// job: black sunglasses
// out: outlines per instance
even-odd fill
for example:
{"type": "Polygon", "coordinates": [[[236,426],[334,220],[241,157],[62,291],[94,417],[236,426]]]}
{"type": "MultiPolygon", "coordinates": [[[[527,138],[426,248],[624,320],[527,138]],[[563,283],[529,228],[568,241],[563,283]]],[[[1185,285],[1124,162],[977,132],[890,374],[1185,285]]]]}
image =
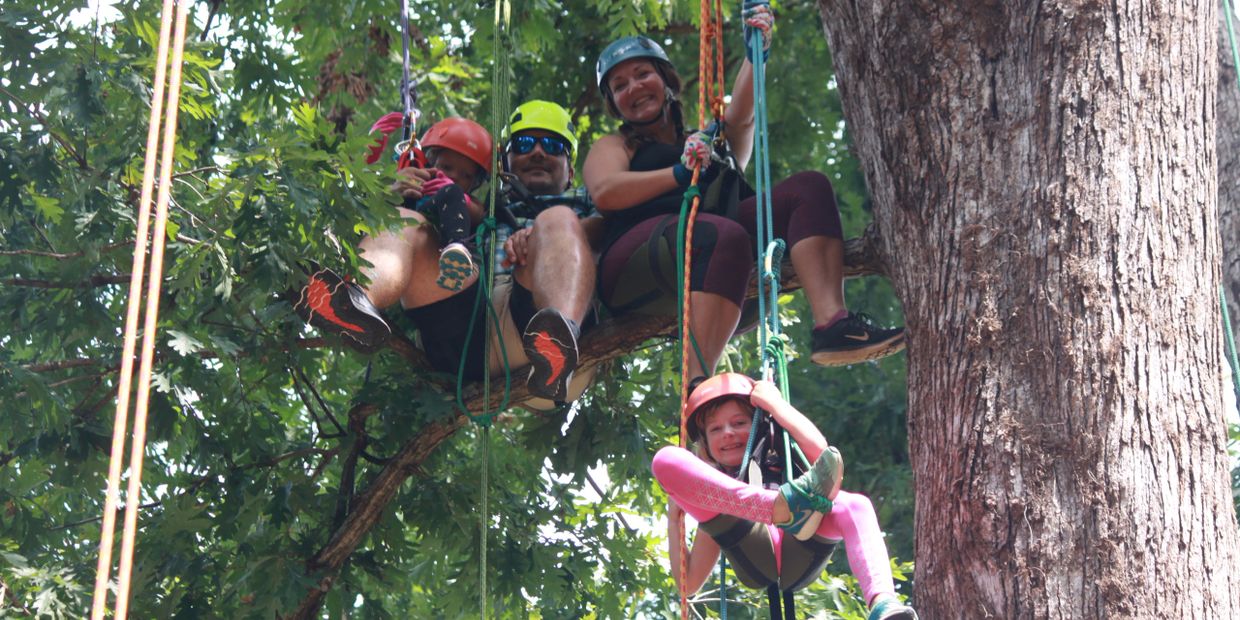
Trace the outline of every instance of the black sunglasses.
{"type": "Polygon", "coordinates": [[[545,154],[552,156],[557,156],[566,154],[569,148],[568,142],[561,138],[553,136],[545,136],[537,137],[529,135],[520,135],[512,138],[509,143],[510,152],[520,155],[528,154],[533,150],[536,144],[540,144],[545,154]]]}

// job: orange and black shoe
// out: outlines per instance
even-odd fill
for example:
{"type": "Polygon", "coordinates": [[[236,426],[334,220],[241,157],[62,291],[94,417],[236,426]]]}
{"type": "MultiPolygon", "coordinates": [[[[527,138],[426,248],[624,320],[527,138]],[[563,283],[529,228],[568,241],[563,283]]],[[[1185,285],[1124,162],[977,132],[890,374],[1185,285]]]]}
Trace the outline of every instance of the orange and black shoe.
{"type": "Polygon", "coordinates": [[[313,326],[325,332],[339,335],[348,346],[364,353],[377,351],[391,336],[391,330],[361,287],[340,277],[329,269],[321,268],[312,273],[306,286],[302,288],[294,307],[299,316],[313,326]]]}
{"type": "Polygon", "coordinates": [[[826,328],[816,328],[812,330],[812,349],[811,360],[818,365],[827,366],[842,366],[882,358],[905,349],[904,329],[900,327],[887,329],[874,326],[870,318],[863,313],[850,313],[826,328]]]}
{"type": "Polygon", "coordinates": [[[524,350],[532,366],[527,383],[531,394],[560,403],[568,399],[568,387],[578,362],[578,351],[577,342],[579,330],[575,323],[553,308],[544,308],[536,313],[526,326],[523,336],[524,350]]]}

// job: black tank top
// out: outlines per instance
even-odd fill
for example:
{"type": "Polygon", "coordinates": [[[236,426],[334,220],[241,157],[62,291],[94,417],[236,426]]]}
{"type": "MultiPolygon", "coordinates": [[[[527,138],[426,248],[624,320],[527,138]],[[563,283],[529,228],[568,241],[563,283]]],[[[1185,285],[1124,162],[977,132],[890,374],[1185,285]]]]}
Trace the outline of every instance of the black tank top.
{"type": "MultiPolygon", "coordinates": [[[[644,203],[619,211],[603,212],[605,231],[604,248],[608,248],[626,232],[649,218],[661,215],[678,214],[682,206],[684,189],[675,188],[644,203]]],[[[743,200],[753,195],[753,190],[740,174],[725,169],[725,172],[709,184],[701,187],[705,211],[734,218],[733,209],[738,200],[743,200]]],[[[639,146],[630,161],[629,171],[650,171],[671,167],[679,161],[682,150],[680,146],[654,142],[648,142],[639,146]]]]}
{"type": "MultiPolygon", "coordinates": [[[[683,197],[684,190],[676,188],[643,203],[623,210],[604,212],[605,240],[605,247],[609,246],[626,232],[644,220],[658,215],[679,213],[683,197]]],[[[682,149],[675,145],[653,142],[647,142],[639,146],[630,161],[629,171],[639,172],[657,170],[670,167],[678,162],[682,149]]]]}

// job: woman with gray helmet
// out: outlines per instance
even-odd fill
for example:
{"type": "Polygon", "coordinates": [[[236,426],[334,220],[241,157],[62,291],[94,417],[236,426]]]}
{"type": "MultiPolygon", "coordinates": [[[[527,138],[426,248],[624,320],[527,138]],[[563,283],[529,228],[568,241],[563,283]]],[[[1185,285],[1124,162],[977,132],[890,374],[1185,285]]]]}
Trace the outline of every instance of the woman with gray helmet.
{"type": "MultiPolygon", "coordinates": [[[[723,120],[722,141],[735,164],[736,173],[703,154],[712,137],[685,128],[680,97],[681,81],[663,48],[649,38],[638,36],[616,40],[601,53],[596,68],[597,83],[609,112],[623,121],[619,133],[598,139],[589,152],[583,168],[584,183],[604,219],[605,239],[599,266],[599,298],[615,313],[675,313],[675,238],[683,194],[689,186],[694,162],[702,167],[703,196],[717,195],[713,205],[709,199],[695,221],[691,269],[690,326],[703,359],[690,359],[690,376],[709,376],[737,326],[753,265],[752,239],[756,234],[756,200],[739,175],[751,157],[754,141],[753,67],[746,58],[737,74],[723,120]],[[729,202],[729,182],[738,196],[729,202]]],[[[873,326],[864,315],[849,313],[843,298],[843,233],[830,182],[819,172],[800,172],[772,187],[774,234],[787,242],[790,256],[810,304],[814,320],[812,360],[825,366],[843,365],[880,357],[904,348],[903,328],[883,329],[873,326]]],[[[770,9],[764,6],[765,19],[747,19],[769,41],[770,9]]]]}

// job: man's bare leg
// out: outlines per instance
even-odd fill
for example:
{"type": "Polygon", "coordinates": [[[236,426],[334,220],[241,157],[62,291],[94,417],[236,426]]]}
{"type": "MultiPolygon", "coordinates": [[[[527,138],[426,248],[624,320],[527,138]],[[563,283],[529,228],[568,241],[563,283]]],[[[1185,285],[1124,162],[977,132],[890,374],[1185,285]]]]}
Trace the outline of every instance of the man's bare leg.
{"type": "Polygon", "coordinates": [[[552,207],[539,214],[531,232],[526,263],[514,269],[514,278],[533,294],[536,308],[554,308],[579,325],[584,320],[594,294],[595,282],[595,263],[586,235],[575,212],[566,207],[552,207]]]}

